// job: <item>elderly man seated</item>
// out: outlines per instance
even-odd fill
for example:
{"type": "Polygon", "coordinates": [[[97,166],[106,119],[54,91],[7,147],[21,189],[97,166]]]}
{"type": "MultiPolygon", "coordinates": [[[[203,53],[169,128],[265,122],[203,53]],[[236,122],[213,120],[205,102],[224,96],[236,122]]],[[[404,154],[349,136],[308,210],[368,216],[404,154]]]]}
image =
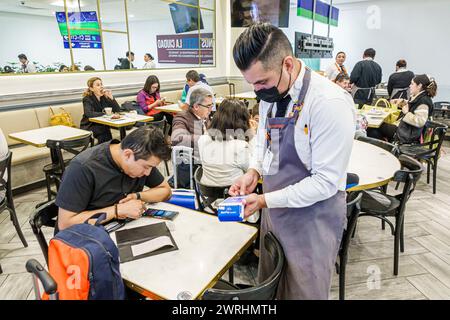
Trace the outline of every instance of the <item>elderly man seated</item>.
{"type": "Polygon", "coordinates": [[[170,146],[166,144],[163,133],[160,129],[142,127],[129,134],[120,142],[116,140],[101,144],[82,152],[73,159],[64,173],[55,203],[59,207],[58,226],[60,230],[88,220],[95,214],[103,212],[107,214],[105,222],[114,219],[123,219],[127,218],[136,219],[140,218],[144,210],[144,202],[160,202],[169,199],[171,195],[171,189],[156,167],[164,160],[169,160],[171,151],[170,146]],[[148,186],[149,190],[143,191],[144,186],[148,186]]]}
{"type": "MultiPolygon", "coordinates": [[[[185,111],[178,113],[173,120],[171,140],[173,146],[182,146],[194,148],[194,159],[199,159],[198,154],[198,140],[201,135],[205,133],[210,114],[213,106],[213,97],[210,91],[203,88],[199,88],[192,91],[189,97],[189,108],[185,111]]],[[[190,184],[190,175],[189,164],[182,163],[178,165],[177,178],[177,187],[184,188],[189,188],[190,184]]],[[[172,179],[168,182],[173,185],[172,179]]],[[[195,173],[196,166],[194,166],[194,171],[195,173]]]]}

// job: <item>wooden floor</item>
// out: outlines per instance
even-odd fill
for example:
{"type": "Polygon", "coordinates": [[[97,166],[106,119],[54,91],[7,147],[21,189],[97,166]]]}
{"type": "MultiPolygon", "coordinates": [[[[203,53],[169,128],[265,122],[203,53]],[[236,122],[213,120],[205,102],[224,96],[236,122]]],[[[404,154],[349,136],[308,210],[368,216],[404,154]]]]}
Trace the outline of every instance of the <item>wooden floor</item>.
{"type": "MultiPolygon", "coordinates": [[[[437,194],[433,196],[431,186],[426,184],[425,175],[421,179],[412,198],[408,203],[405,219],[405,251],[400,257],[399,276],[393,276],[393,239],[388,228],[382,231],[380,221],[365,216],[359,220],[356,235],[351,244],[349,251],[349,262],[347,268],[346,299],[422,299],[450,299],[450,144],[446,143],[442,157],[439,161],[438,190],[437,194]]],[[[0,263],[4,271],[0,276],[0,299],[35,299],[30,276],[25,272],[25,264],[28,259],[35,258],[43,263],[43,257],[27,219],[37,203],[45,200],[45,190],[38,190],[15,198],[17,212],[22,229],[29,244],[28,248],[24,249],[6,212],[0,213],[0,263]]],[[[256,269],[254,265],[250,267],[236,265],[235,282],[255,283],[256,269]]],[[[337,276],[334,276],[330,299],[338,299],[337,276]]]]}

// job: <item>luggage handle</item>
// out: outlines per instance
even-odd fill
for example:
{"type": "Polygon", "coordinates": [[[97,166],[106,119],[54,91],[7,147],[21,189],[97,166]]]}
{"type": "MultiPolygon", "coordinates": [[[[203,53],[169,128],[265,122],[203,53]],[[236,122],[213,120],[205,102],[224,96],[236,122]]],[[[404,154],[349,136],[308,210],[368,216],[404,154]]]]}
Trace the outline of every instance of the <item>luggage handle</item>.
{"type": "Polygon", "coordinates": [[[45,292],[49,295],[51,300],[58,300],[57,288],[57,284],[51,276],[42,266],[36,259],[29,259],[26,264],[26,268],[27,272],[31,273],[33,278],[34,289],[36,297],[36,299],[41,299],[41,296],[39,288],[39,281],[41,282],[45,292]]]}

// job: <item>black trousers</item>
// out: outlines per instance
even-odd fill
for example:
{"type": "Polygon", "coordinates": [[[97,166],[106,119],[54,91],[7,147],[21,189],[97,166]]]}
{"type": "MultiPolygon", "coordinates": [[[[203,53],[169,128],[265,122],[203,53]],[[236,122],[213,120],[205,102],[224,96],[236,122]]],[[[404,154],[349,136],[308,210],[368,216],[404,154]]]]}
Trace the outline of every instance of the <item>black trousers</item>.
{"type": "Polygon", "coordinates": [[[98,141],[98,145],[99,144],[112,140],[112,135],[109,127],[104,125],[92,125],[90,129],[93,133],[94,139],[95,137],[98,141]]]}
{"type": "Polygon", "coordinates": [[[383,123],[379,128],[368,128],[367,133],[369,137],[390,142],[393,142],[394,140],[395,135],[397,131],[397,126],[392,124],[383,123]]]}

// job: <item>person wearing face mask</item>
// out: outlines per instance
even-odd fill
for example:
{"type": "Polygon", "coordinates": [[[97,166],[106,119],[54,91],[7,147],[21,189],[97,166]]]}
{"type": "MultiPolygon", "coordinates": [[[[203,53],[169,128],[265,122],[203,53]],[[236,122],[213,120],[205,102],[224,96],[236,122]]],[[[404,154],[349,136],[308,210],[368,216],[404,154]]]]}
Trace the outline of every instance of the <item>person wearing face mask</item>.
{"type": "MultiPolygon", "coordinates": [[[[355,130],[354,106],[351,96],[327,79],[307,68],[303,62],[295,58],[290,42],[281,29],[265,23],[259,23],[251,26],[240,35],[233,48],[234,61],[248,83],[252,84],[260,101],[260,118],[255,149],[252,154],[248,171],[234,182],[229,191],[231,196],[246,195],[244,216],[248,217],[263,208],[260,237],[271,231],[281,243],[286,257],[286,264],[277,292],[277,299],[328,299],[334,266],[346,220],[346,173],[352,149],[355,130]],[[263,178],[263,194],[254,194],[259,178],[263,178]]],[[[259,280],[266,279],[270,273],[271,258],[262,245],[259,269],[259,280]]]]}
{"type": "Polygon", "coordinates": [[[348,75],[347,71],[344,65],[344,63],[346,59],[346,54],[343,52],[339,52],[336,56],[335,62],[328,67],[325,73],[328,78],[332,81],[335,81],[336,77],[340,74],[348,75]]]}
{"type": "Polygon", "coordinates": [[[411,95],[410,100],[398,99],[392,101],[396,104],[402,106],[402,112],[396,123],[392,124],[383,123],[379,129],[369,129],[367,134],[371,137],[391,141],[397,140],[401,144],[407,144],[420,143],[420,138],[424,127],[431,113],[433,106],[432,98],[436,96],[437,86],[436,80],[424,74],[415,76],[411,82],[409,88],[411,95]]]}

